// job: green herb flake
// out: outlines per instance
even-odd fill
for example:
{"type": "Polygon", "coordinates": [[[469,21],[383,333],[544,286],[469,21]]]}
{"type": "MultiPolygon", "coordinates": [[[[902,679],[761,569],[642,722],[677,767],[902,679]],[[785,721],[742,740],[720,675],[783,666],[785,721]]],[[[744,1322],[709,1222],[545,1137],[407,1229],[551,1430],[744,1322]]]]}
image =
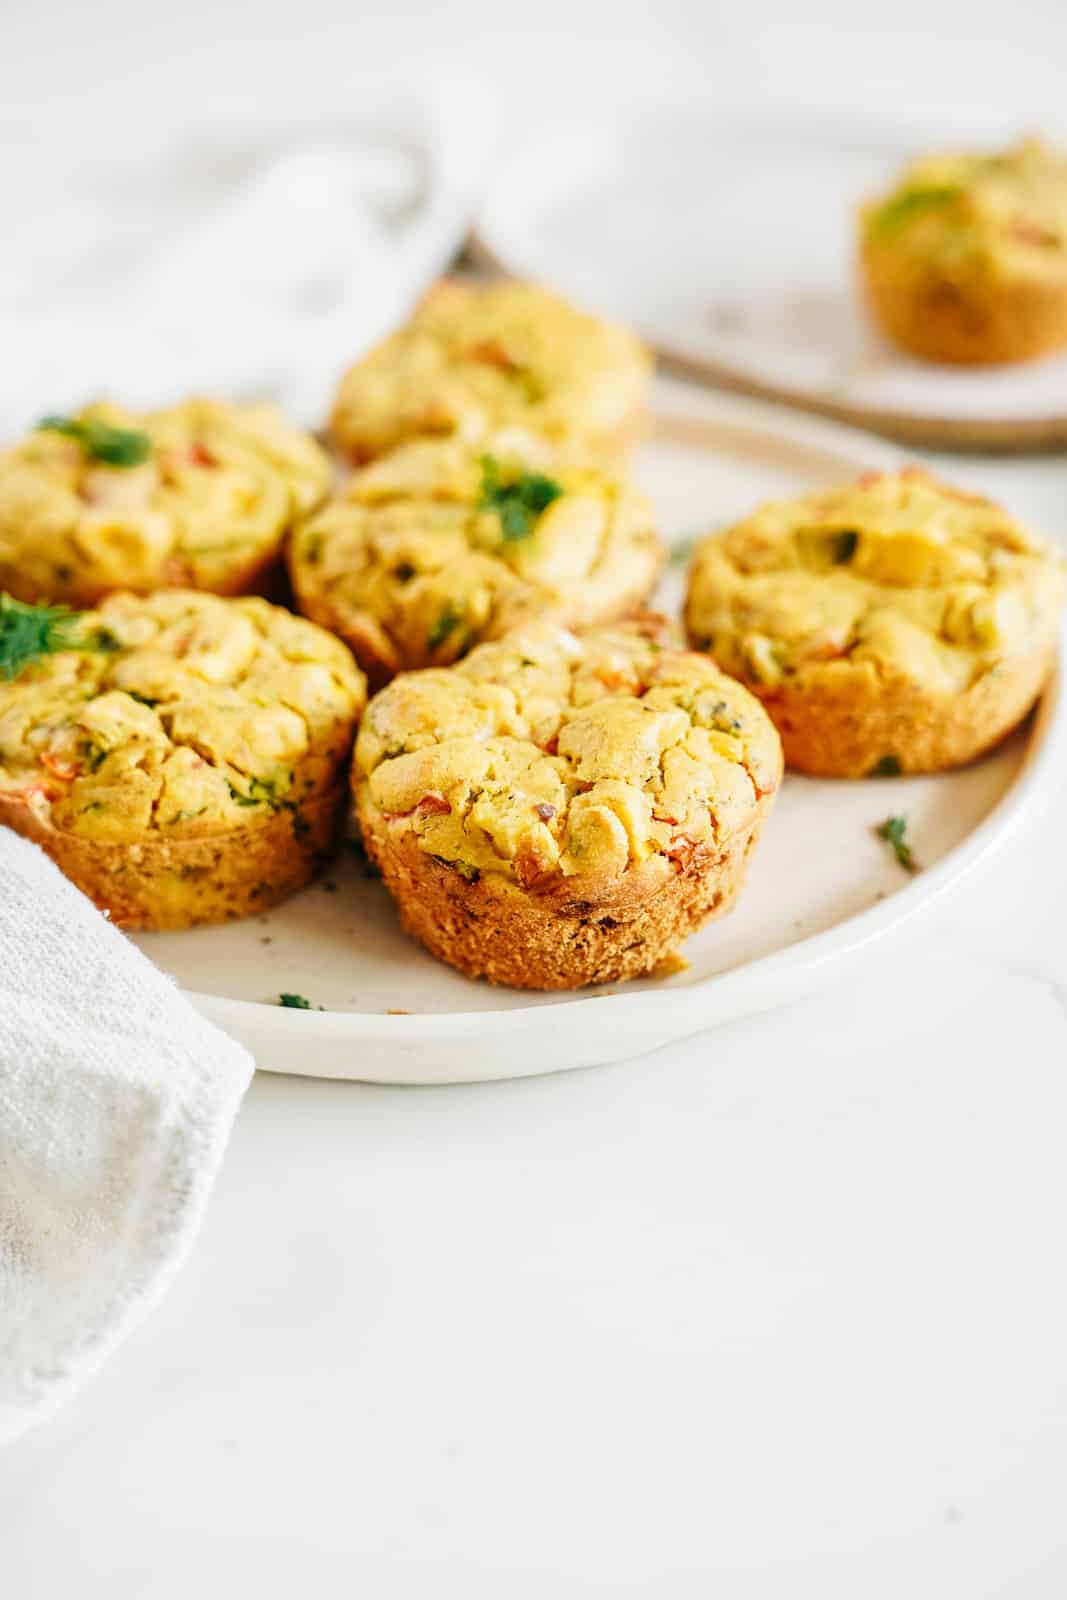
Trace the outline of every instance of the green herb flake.
{"type": "Polygon", "coordinates": [[[440,647],[462,621],[462,615],[449,600],[444,606],[427,633],[427,649],[432,652],[440,647]]]}
{"type": "Polygon", "coordinates": [[[243,791],[227,781],[230,796],[237,805],[243,807],[251,807],[265,804],[276,810],[286,802],[280,800],[277,790],[277,782],[265,780],[253,776],[248,779],[248,791],[243,791]]]}
{"type": "Polygon", "coordinates": [[[152,441],[149,435],[139,430],[120,428],[93,417],[82,419],[51,415],[42,419],[37,425],[39,431],[51,431],[79,442],[88,457],[111,466],[127,468],[139,465],[148,459],[152,450],[152,441]]]}
{"type": "Polygon", "coordinates": [[[541,473],[520,471],[505,481],[500,464],[494,456],[486,455],[481,458],[482,476],[480,507],[497,511],[503,537],[506,542],[515,542],[529,536],[539,515],[563,494],[563,489],[556,481],[541,473]]]}
{"type": "Polygon", "coordinates": [[[890,754],[881,758],[870,771],[868,776],[875,778],[893,778],[901,775],[902,767],[899,758],[894,755],[890,754]]]}
{"type": "Polygon", "coordinates": [[[849,530],[844,530],[831,535],[830,544],[831,561],[836,565],[846,564],[850,562],[856,551],[859,541],[859,536],[857,532],[849,530]]]}
{"type": "Polygon", "coordinates": [[[11,682],[28,666],[48,655],[66,651],[95,652],[121,649],[118,641],[107,629],[99,629],[80,638],[75,630],[83,615],[64,606],[49,607],[24,604],[3,592],[0,596],[0,678],[11,682]]]}
{"type": "Polygon", "coordinates": [[[690,535],[673,542],[669,547],[668,560],[669,566],[676,569],[686,567],[692,558],[700,538],[700,535],[690,535]]]}
{"type": "Polygon", "coordinates": [[[305,1010],[313,1009],[308,999],[301,995],[294,993],[283,992],[279,994],[277,1004],[282,1007],[305,1010]]]}
{"type": "Polygon", "coordinates": [[[889,817],[875,828],[876,835],[889,844],[894,853],[899,864],[907,871],[913,873],[919,870],[910,845],[906,839],[907,818],[901,815],[889,817]]]}
{"type": "Polygon", "coordinates": [[[871,237],[881,237],[896,232],[917,217],[947,206],[959,198],[964,190],[958,185],[928,185],[921,187],[907,188],[892,196],[869,216],[867,227],[871,237]]]}
{"type": "Polygon", "coordinates": [[[227,786],[231,797],[237,806],[246,807],[256,806],[264,803],[263,798],[249,794],[245,794],[238,790],[233,784],[228,782],[227,786]]]}

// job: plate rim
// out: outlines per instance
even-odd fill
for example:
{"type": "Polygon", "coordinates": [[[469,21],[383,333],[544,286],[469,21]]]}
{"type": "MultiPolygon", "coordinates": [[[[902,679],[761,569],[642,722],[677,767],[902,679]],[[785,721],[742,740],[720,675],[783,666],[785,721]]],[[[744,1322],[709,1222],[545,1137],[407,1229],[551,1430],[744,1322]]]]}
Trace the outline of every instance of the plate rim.
{"type": "Polygon", "coordinates": [[[287,1010],[271,1004],[184,990],[193,1003],[219,1020],[224,1014],[260,1022],[269,1014],[278,1030],[305,1039],[310,1031],[324,1038],[340,1036],[353,1043],[376,1041],[403,1034],[406,1042],[469,1037],[481,1032],[489,1036],[551,1013],[555,1019],[592,999],[613,1000],[612,1022],[656,1008],[669,995],[674,1003],[692,1009],[714,989],[720,993],[761,985],[767,980],[840,964],[873,942],[891,934],[942,899],[999,851],[1037,810],[1045,792],[1045,782],[1067,744],[1067,726],[1060,712],[1064,695],[1062,650],[1033,716],[1027,748],[1016,777],[979,824],[937,862],[884,899],[782,949],[711,976],[672,989],[668,978],[657,990],[563,991],[553,1003],[488,1010],[413,1013],[287,1010]]]}
{"type": "MultiPolygon", "coordinates": [[[[643,329],[643,337],[669,369],[682,376],[723,387],[735,393],[793,407],[843,425],[865,427],[899,444],[970,451],[1013,452],[1054,452],[1067,443],[1067,410],[1037,413],[1016,419],[959,416],[948,412],[916,412],[914,408],[866,404],[861,400],[838,400],[827,390],[754,375],[750,369],[725,358],[704,355],[643,329]]],[[[949,110],[939,117],[926,113],[920,130],[885,116],[831,113],[805,119],[785,109],[767,114],[751,113],[736,107],[683,110],[667,103],[653,102],[641,106],[637,121],[714,129],[750,141],[796,131],[808,139],[856,138],[919,150],[941,139],[967,139],[965,127],[949,110]]],[[[618,119],[559,117],[528,131],[506,151],[470,230],[468,247],[474,260],[483,269],[504,277],[516,277],[492,221],[514,186],[508,176],[539,146],[569,130],[634,132],[634,127],[618,119]]],[[[1004,118],[1000,137],[1018,134],[1022,122],[1004,118]]],[[[987,126],[982,139],[995,137],[987,126]]]]}
{"type": "MultiPolygon", "coordinates": [[[[702,1027],[698,1014],[712,989],[721,997],[753,987],[772,989],[775,979],[795,978],[800,971],[823,973],[848,960],[872,942],[890,934],[941,899],[1011,838],[1034,812],[1067,739],[1067,720],[1064,716],[1063,648],[1032,715],[1027,749],[1012,781],[978,825],[935,863],[886,898],[788,946],[709,977],[673,986],[668,978],[655,990],[563,991],[550,1003],[478,1010],[411,1012],[287,1009],[268,1002],[238,999],[182,987],[192,1004],[218,1024],[245,1036],[266,1026],[279,1038],[311,1044],[314,1040],[390,1046],[491,1037],[547,1019],[571,1017],[592,999],[612,1001],[612,1023],[644,1015],[667,1000],[689,1015],[672,1036],[679,1038],[702,1027]]],[[[841,470],[890,469],[901,464],[899,452],[855,429],[791,412],[767,401],[701,392],[687,393],[679,413],[682,386],[662,379],[657,386],[668,402],[654,406],[654,438],[669,445],[683,434],[689,446],[698,448],[701,429],[731,428],[777,438],[786,445],[835,460],[841,470]]],[[[430,1081],[409,1077],[387,1081],[430,1081]]]]}

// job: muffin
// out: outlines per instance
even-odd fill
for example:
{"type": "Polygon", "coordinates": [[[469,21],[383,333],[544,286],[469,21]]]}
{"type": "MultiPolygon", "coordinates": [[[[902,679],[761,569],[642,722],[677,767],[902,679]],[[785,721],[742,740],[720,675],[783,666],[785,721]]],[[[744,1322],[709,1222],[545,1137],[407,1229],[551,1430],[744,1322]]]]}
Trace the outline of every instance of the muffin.
{"type": "Polygon", "coordinates": [[[926,360],[962,364],[994,364],[1028,360],[1067,345],[1067,158],[1033,138],[997,155],[958,154],[926,158],[909,167],[891,193],[862,207],[859,230],[859,261],[861,277],[872,312],[888,336],[903,349],[926,360]]]}
{"type": "Polygon", "coordinates": [[[415,437],[448,435],[479,443],[490,431],[517,425],[591,460],[621,461],[641,431],[651,367],[648,354],[634,335],[585,313],[536,285],[511,281],[483,285],[446,281],[431,291],[406,325],[386,339],[346,373],[336,398],[330,425],[336,445],[356,463],[370,460],[415,437]]]}
{"type": "Polygon", "coordinates": [[[664,554],[649,500],[634,487],[587,467],[549,466],[543,444],[514,434],[493,444],[499,453],[480,456],[459,440],[413,442],[354,474],[344,494],[295,531],[289,549],[290,576],[300,610],[344,639],[374,684],[381,685],[398,671],[454,661],[475,645],[541,615],[572,625],[611,620],[643,602],[656,582],[664,554]]]}
{"type": "Polygon", "coordinates": [[[549,622],[532,623],[475,650],[455,667],[402,674],[372,701],[355,749],[354,784],[364,843],[398,904],[405,927],[436,956],[469,975],[524,989],[568,989],[651,973],[705,920],[729,909],[741,886],[746,864],[781,778],[780,741],[757,700],[703,656],[681,650],[663,619],[648,618],[576,634],[549,622]]]}
{"type": "Polygon", "coordinates": [[[0,454],[0,588],[29,603],[44,600],[88,607],[119,588],[146,594],[165,587],[189,587],[225,594],[245,593],[260,584],[279,557],[282,541],[295,516],[309,514],[325,497],[332,477],[329,459],[311,437],[290,426],[273,407],[192,400],[168,410],[138,416],[111,405],[94,405],[71,417],[48,417],[26,439],[0,454]]]}
{"type": "Polygon", "coordinates": [[[932,772],[957,766],[990,749],[1021,721],[1042,689],[1053,661],[1064,591],[1064,562],[1058,553],[987,499],[955,490],[917,469],[893,474],[868,474],[853,485],[760,507],[752,516],[697,546],[685,608],[689,638],[760,696],[782,736],[787,765],[815,775],[857,777],[873,772],[932,772]]]}
{"type": "Polygon", "coordinates": [[[120,925],[133,928],[179,928],[241,916],[267,908],[310,881],[346,809],[348,764],[355,724],[365,702],[365,682],[344,645],[322,630],[258,598],[227,600],[173,589],[147,597],[117,594],[92,613],[77,614],[0,599],[0,822],[39,843],[69,877],[120,925]]]}

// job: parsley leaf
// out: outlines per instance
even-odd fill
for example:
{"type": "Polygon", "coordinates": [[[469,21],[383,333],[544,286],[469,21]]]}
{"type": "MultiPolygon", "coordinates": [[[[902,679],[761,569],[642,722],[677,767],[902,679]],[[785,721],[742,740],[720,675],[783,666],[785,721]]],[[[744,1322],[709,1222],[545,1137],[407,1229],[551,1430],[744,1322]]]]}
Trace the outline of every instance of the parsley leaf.
{"type": "Polygon", "coordinates": [[[107,630],[102,628],[80,637],[73,631],[83,615],[64,606],[49,607],[23,604],[6,593],[0,593],[0,678],[10,682],[21,674],[24,668],[48,655],[63,651],[108,652],[121,648],[119,641],[107,630]]]}
{"type": "Polygon", "coordinates": [[[52,415],[44,418],[37,424],[38,430],[55,432],[79,442],[89,457],[112,466],[126,468],[138,465],[147,460],[152,450],[152,441],[149,435],[141,431],[117,427],[93,417],[82,419],[52,415]]]}
{"type": "Polygon", "coordinates": [[[234,803],[242,807],[251,807],[266,804],[276,811],[284,802],[280,799],[278,780],[268,780],[250,776],[247,781],[248,786],[246,792],[227,780],[227,786],[234,803]]]}
{"type": "Polygon", "coordinates": [[[882,236],[893,233],[918,216],[944,207],[959,198],[963,191],[959,185],[929,185],[921,187],[907,188],[892,196],[868,217],[868,232],[873,236],[882,236]]]}
{"type": "Polygon", "coordinates": [[[908,871],[913,873],[919,870],[910,845],[906,840],[907,817],[901,815],[889,817],[875,828],[876,835],[887,842],[892,849],[899,864],[908,871]]]}
{"type": "Polygon", "coordinates": [[[502,476],[500,463],[491,454],[481,457],[482,477],[480,508],[498,511],[504,540],[510,542],[521,540],[531,534],[536,518],[563,494],[562,487],[554,480],[541,473],[520,471],[511,481],[505,482],[502,476]]]}
{"type": "Polygon", "coordinates": [[[279,994],[278,1001],[279,1006],[298,1009],[311,1009],[311,1004],[306,998],[299,994],[284,992],[279,994]]]}
{"type": "Polygon", "coordinates": [[[900,776],[902,771],[900,759],[891,753],[881,758],[870,771],[868,776],[876,778],[888,778],[900,776]]]}
{"type": "Polygon", "coordinates": [[[682,568],[688,565],[692,558],[700,537],[699,535],[690,535],[673,542],[670,546],[668,553],[668,564],[673,568],[682,568]]]}
{"type": "Polygon", "coordinates": [[[436,650],[451,634],[463,619],[450,600],[444,606],[427,633],[427,648],[431,651],[436,650]]]}

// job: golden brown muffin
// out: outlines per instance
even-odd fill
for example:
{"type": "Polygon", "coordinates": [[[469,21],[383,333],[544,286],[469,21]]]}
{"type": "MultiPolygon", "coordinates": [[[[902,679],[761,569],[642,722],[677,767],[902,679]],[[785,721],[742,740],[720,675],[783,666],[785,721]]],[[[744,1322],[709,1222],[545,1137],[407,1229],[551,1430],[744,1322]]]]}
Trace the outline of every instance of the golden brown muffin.
{"type": "Polygon", "coordinates": [[[571,626],[610,620],[644,602],[658,577],[664,554],[649,499],[632,486],[586,467],[548,466],[544,446],[513,434],[492,442],[497,455],[478,455],[460,441],[420,441],[404,446],[353,476],[343,494],[295,532],[289,547],[290,574],[300,610],[347,641],[373,683],[380,685],[400,670],[453,662],[479,642],[498,637],[518,624],[544,615],[571,626]]]}
{"type": "Polygon", "coordinates": [[[859,270],[871,309],[887,335],[902,348],[926,360],[962,364],[994,364],[1028,360],[1067,345],[1067,157],[1032,138],[998,155],[957,154],[929,157],[910,166],[890,194],[861,208],[859,234],[859,270]]]}
{"type": "Polygon", "coordinates": [[[353,780],[365,844],[399,906],[405,927],[434,954],[467,974],[522,988],[566,989],[650,973],[703,921],[730,908],[781,777],[781,748],[773,727],[756,700],[705,657],[678,648],[673,630],[656,617],[575,634],[550,623],[528,624],[500,641],[481,645],[455,667],[403,674],[371,702],[357,746],[353,780]]]}
{"type": "Polygon", "coordinates": [[[340,386],[329,426],[339,448],[355,462],[366,462],[415,437],[454,435],[474,444],[501,427],[519,426],[573,452],[576,457],[615,463],[623,459],[639,435],[644,418],[651,367],[649,356],[638,340],[624,329],[596,319],[536,285],[511,281],[483,285],[446,281],[433,288],[408,322],[348,371],[340,386]]]}
{"type": "Polygon", "coordinates": [[[1064,562],[1058,553],[989,500],[949,488],[920,470],[867,475],[854,485],[762,506],[749,518],[697,546],[685,609],[689,637],[762,698],[782,737],[788,766],[817,775],[856,777],[875,772],[931,772],[965,763],[995,745],[1027,714],[1046,680],[1054,655],[1064,591],[1064,562]]]}
{"type": "Polygon", "coordinates": [[[75,615],[3,599],[0,609],[0,821],[40,844],[72,881],[124,927],[176,928],[239,917],[271,906],[309,882],[345,811],[347,767],[356,721],[365,703],[365,681],[342,644],[324,631],[258,598],[231,600],[171,589],[149,597],[115,595],[94,612],[75,615]]]}
{"type": "Polygon", "coordinates": [[[46,600],[87,607],[120,588],[145,594],[164,587],[187,587],[235,595],[255,588],[278,557],[283,539],[296,516],[309,513],[325,498],[332,474],[329,459],[310,436],[290,426],[273,407],[192,400],[168,410],[138,416],[111,405],[93,405],[71,418],[49,418],[20,443],[0,454],[0,588],[27,602],[46,600]]]}

